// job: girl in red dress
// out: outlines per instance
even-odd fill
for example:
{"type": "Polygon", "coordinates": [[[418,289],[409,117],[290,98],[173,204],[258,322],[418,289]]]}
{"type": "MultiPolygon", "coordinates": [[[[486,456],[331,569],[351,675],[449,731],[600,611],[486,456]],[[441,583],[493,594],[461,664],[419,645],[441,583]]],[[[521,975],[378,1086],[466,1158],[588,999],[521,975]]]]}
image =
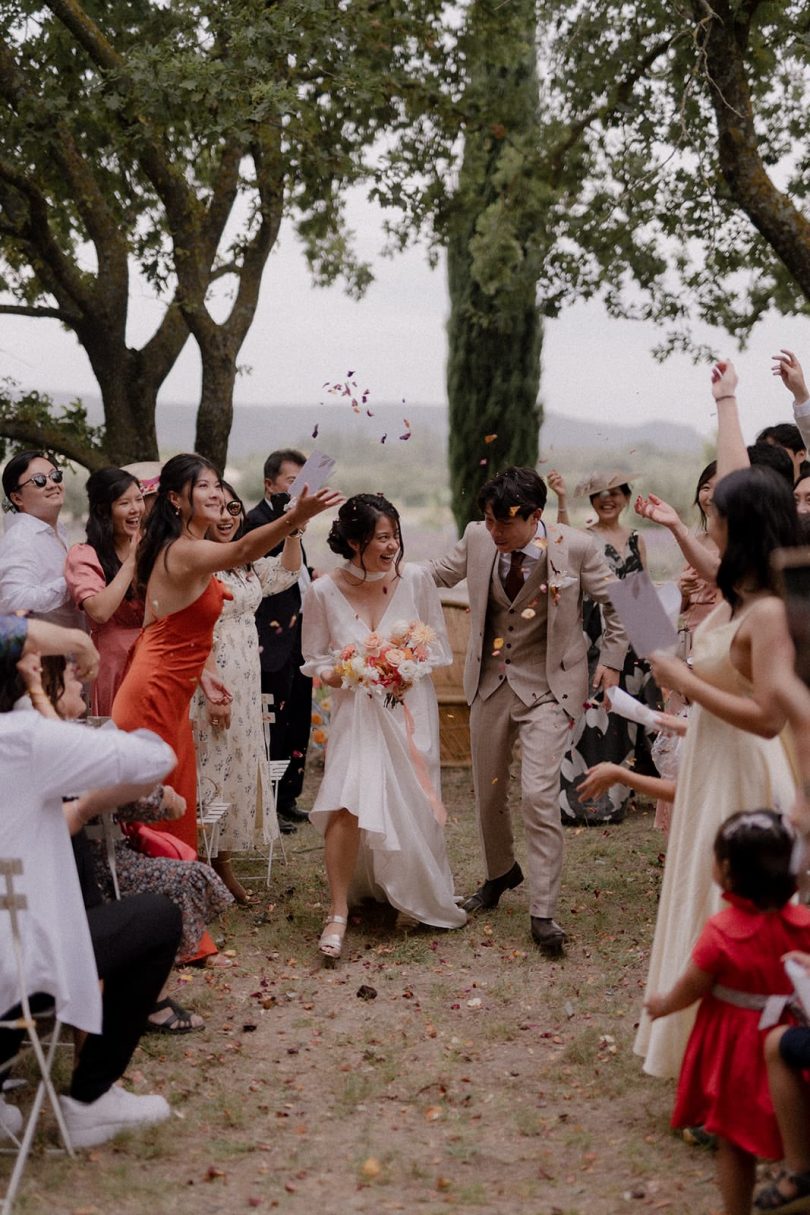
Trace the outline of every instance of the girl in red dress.
{"type": "Polygon", "coordinates": [[[763,1044],[766,1029],[787,1017],[786,1006],[793,990],[780,959],[790,950],[810,950],[810,909],[790,902],[797,885],[790,868],[794,837],[788,825],[772,809],[735,813],[721,826],[714,844],[714,876],[730,906],[709,919],[693,950],[691,962],[670,992],[649,997],[645,1008],[652,1019],[686,1009],[698,999],[702,1000],[682,1064],[672,1122],[673,1127],[701,1125],[718,1137],[718,1178],[726,1215],[750,1215],[757,1157],[781,1160],[783,1147],[769,1091],[763,1044]]]}

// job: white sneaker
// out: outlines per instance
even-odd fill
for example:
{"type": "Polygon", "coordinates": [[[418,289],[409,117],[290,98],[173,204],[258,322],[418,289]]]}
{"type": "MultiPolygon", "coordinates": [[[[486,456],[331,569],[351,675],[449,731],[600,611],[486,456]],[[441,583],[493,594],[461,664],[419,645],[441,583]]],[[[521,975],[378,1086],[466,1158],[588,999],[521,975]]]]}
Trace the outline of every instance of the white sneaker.
{"type": "Polygon", "coordinates": [[[66,1096],[59,1096],[60,1103],[71,1142],[77,1148],[94,1146],[107,1141],[123,1131],[162,1122],[169,1118],[172,1109],[161,1095],[136,1095],[115,1084],[94,1102],[87,1104],[66,1096]]]}
{"type": "Polygon", "coordinates": [[[11,1137],[11,1136],[18,1137],[23,1127],[23,1116],[20,1110],[16,1107],[6,1102],[4,1098],[0,1095],[0,1136],[11,1137]]]}

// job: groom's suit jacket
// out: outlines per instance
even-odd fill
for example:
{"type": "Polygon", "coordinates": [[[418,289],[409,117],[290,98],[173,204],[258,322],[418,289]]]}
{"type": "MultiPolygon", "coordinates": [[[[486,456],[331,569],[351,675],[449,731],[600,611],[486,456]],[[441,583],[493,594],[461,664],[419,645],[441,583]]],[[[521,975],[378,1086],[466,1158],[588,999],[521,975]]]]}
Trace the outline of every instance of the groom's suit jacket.
{"type": "Polygon", "coordinates": [[[523,702],[529,706],[549,691],[573,718],[579,716],[589,691],[587,653],[582,623],[582,601],[585,594],[601,603],[605,615],[600,662],[620,671],[627,651],[627,638],[606,594],[606,586],[615,579],[594,540],[583,532],[561,525],[547,524],[546,546],[540,545],[538,559],[532,563],[520,594],[511,603],[501,585],[497,550],[483,523],[471,523],[454,549],[444,557],[428,563],[428,568],[438,586],[451,586],[467,578],[470,604],[470,635],[464,673],[464,692],[470,705],[478,693],[486,699],[505,679],[523,702]]]}

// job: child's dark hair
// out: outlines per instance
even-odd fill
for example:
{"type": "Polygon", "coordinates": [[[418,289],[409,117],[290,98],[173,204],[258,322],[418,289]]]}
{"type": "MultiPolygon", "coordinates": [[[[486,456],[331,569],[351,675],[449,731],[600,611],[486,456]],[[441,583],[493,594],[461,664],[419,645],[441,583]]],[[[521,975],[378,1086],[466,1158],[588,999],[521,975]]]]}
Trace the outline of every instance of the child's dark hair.
{"type": "Polygon", "coordinates": [[[760,909],[780,908],[790,900],[796,890],[796,877],[791,871],[791,861],[795,837],[789,826],[780,814],[770,809],[736,812],[724,822],[715,838],[714,851],[718,865],[725,868],[732,893],[750,900],[760,909]]]}
{"type": "Polygon", "coordinates": [[[399,513],[390,501],[381,494],[364,494],[353,495],[342,505],[327,537],[327,544],[332,551],[349,560],[359,554],[361,569],[366,570],[363,555],[374,536],[379,518],[389,518],[393,523],[399,543],[399,551],[394,568],[399,575],[400,563],[404,555],[404,546],[401,530],[399,513]],[[357,549],[351,545],[356,543],[357,549]]]}

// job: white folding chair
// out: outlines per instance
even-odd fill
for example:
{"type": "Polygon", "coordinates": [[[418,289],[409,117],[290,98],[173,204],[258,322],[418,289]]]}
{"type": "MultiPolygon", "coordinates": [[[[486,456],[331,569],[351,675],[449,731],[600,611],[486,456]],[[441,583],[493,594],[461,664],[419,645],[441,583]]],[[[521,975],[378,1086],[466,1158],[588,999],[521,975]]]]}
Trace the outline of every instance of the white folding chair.
{"type": "Polygon", "coordinates": [[[278,841],[282,854],[283,862],[287,864],[286,851],[278,823],[277,808],[279,784],[290,763],[290,759],[276,760],[271,759],[271,727],[275,721],[273,693],[263,693],[261,697],[262,715],[262,724],[266,755],[266,772],[269,780],[272,816],[263,813],[263,840],[268,849],[268,860],[266,876],[266,886],[270,887],[271,873],[275,842],[278,841]]]}
{"type": "MultiPolygon", "coordinates": [[[[119,901],[121,897],[118,879],[115,852],[115,843],[125,838],[123,833],[110,814],[104,814],[99,817],[98,822],[86,824],[84,829],[88,838],[104,843],[107,862],[110,870],[113,886],[115,899],[119,901]]],[[[102,728],[112,719],[107,716],[92,716],[88,715],[85,719],[85,724],[91,728],[102,728]]]]}
{"type": "Polygon", "coordinates": [[[50,1074],[61,1028],[58,1018],[54,1019],[49,1041],[44,1042],[38,1031],[36,1018],[39,1014],[32,1013],[23,962],[19,918],[19,913],[27,909],[26,895],[15,892],[14,877],[23,874],[22,860],[16,859],[0,859],[0,876],[3,880],[4,893],[0,894],[0,911],[6,911],[10,917],[12,946],[18,978],[21,1014],[17,1019],[0,1021],[0,1028],[12,1030],[24,1030],[37,1062],[40,1078],[35,1097],[20,1139],[10,1135],[15,1144],[16,1158],[1,1209],[3,1215],[10,1215],[31,1147],[42,1107],[47,1096],[54,1114],[65,1151],[72,1157],[74,1153],[50,1074]]]}
{"type": "Polygon", "coordinates": [[[223,800],[218,794],[218,790],[213,780],[203,775],[201,765],[207,743],[205,733],[199,729],[199,722],[192,717],[192,722],[197,768],[197,825],[202,837],[206,860],[209,865],[219,852],[219,831],[223,819],[231,809],[231,803],[223,800]]]}

